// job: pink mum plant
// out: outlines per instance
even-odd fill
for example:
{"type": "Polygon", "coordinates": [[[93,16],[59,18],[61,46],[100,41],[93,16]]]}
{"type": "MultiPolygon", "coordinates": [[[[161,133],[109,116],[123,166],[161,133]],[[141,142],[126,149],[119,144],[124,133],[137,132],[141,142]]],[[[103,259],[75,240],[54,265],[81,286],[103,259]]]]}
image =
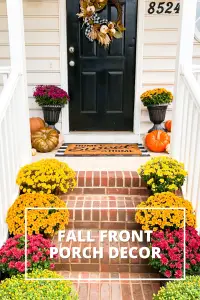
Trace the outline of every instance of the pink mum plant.
{"type": "MultiPolygon", "coordinates": [[[[168,230],[162,231],[157,231],[152,233],[151,246],[160,248],[161,252],[160,254],[161,258],[151,259],[149,263],[152,266],[156,269],[163,275],[168,278],[183,278],[184,256],[184,229],[172,230],[168,230]]],[[[200,270],[200,237],[197,231],[192,227],[186,227],[185,248],[186,246],[186,274],[190,275],[194,275],[199,274],[200,270]]]]}
{"type": "MultiPolygon", "coordinates": [[[[25,239],[24,235],[16,235],[13,237],[8,239],[5,243],[0,250],[0,271],[5,274],[9,276],[15,275],[19,273],[25,273],[25,239]]],[[[50,239],[46,239],[40,234],[36,235],[27,235],[27,271],[29,272],[35,269],[54,269],[54,263],[57,258],[56,254],[53,259],[50,259],[50,247],[54,246],[50,239]]]]}

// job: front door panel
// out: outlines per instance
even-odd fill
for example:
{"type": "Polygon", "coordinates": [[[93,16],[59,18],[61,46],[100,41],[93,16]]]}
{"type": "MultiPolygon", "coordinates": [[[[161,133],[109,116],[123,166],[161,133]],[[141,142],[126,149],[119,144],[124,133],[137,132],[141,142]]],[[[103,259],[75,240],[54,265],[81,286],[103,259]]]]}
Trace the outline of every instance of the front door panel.
{"type": "MultiPolygon", "coordinates": [[[[136,29],[137,19],[137,5],[136,0],[127,0],[121,1],[123,8],[123,21],[126,28],[122,39],[114,39],[107,50],[96,42],[91,42],[85,37],[84,28],[82,30],[82,22],[76,15],[79,11],[79,0],[67,0],[67,24],[68,48],[73,47],[75,52],[68,51],[68,63],[69,91],[71,99],[69,106],[70,108],[70,131],[133,131],[134,86],[135,78],[136,29]],[[75,66],[70,66],[71,62],[75,62],[75,66]]],[[[106,18],[111,21],[117,20],[117,10],[113,4],[108,3],[107,7],[102,12],[98,13],[101,18],[106,18]]]]}

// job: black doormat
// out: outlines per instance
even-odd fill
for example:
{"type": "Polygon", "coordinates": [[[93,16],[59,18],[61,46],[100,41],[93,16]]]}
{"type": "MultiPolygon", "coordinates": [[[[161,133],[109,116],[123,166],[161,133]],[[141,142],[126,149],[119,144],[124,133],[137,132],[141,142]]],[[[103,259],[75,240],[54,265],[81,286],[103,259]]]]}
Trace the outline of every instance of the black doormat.
{"type": "Polygon", "coordinates": [[[149,152],[145,149],[143,145],[141,144],[133,143],[135,144],[125,143],[109,144],[97,143],[89,144],[75,143],[67,144],[69,143],[64,143],[56,153],[56,157],[86,157],[97,156],[101,157],[108,156],[120,156],[127,157],[131,156],[136,157],[146,156],[150,156],[149,152]]]}

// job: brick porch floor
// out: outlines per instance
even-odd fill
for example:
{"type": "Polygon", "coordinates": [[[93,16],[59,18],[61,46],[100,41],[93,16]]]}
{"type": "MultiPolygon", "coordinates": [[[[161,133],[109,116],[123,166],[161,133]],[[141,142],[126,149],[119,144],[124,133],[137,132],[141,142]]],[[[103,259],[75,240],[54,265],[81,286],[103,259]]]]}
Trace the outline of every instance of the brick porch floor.
{"type": "Polygon", "coordinates": [[[132,278],[156,278],[156,274],[142,274],[136,273],[132,274],[124,273],[90,273],[84,272],[80,273],[76,272],[65,272],[61,271],[63,272],[58,272],[66,278],[77,278],[77,280],[73,282],[75,287],[78,292],[80,300],[152,300],[153,293],[157,293],[160,287],[159,281],[138,281],[128,279],[124,281],[120,280],[129,276],[132,278]],[[117,281],[111,281],[111,277],[117,279],[117,281]],[[94,278],[99,278],[99,281],[93,281],[94,278]],[[110,281],[105,281],[104,278],[110,278],[110,281]],[[80,278],[85,279],[85,281],[80,281],[80,278]],[[90,278],[90,281],[87,279],[90,278]]]}

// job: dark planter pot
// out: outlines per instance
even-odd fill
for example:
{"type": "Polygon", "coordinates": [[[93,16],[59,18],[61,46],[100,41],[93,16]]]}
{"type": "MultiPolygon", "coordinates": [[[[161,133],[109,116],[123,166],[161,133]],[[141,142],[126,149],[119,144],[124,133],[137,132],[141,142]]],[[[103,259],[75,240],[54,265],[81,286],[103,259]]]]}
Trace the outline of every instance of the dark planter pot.
{"type": "Polygon", "coordinates": [[[160,279],[161,277],[160,284],[161,287],[166,287],[167,283],[171,280],[161,280],[163,279],[167,279],[164,275],[160,274],[160,279]]]}
{"type": "Polygon", "coordinates": [[[10,278],[10,276],[6,273],[4,273],[0,272],[0,282],[8,278],[10,278]]]}
{"type": "Polygon", "coordinates": [[[164,105],[153,105],[147,106],[148,111],[149,113],[150,121],[155,125],[147,132],[151,132],[155,130],[161,130],[166,132],[166,130],[161,125],[164,120],[165,120],[166,112],[168,105],[166,104],[164,105]]]}
{"type": "Polygon", "coordinates": [[[48,126],[54,129],[60,133],[57,129],[56,130],[55,124],[58,123],[61,110],[63,106],[58,106],[50,105],[48,106],[44,106],[42,107],[43,111],[44,117],[45,122],[49,125],[48,126]]]}

